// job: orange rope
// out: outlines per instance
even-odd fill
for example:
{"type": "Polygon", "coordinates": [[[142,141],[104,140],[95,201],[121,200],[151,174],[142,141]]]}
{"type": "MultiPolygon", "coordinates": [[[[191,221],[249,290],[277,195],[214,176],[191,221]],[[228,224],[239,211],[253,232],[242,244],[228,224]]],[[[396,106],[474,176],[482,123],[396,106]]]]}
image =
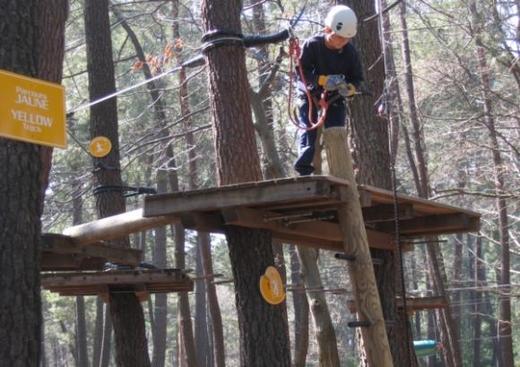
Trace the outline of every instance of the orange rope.
{"type": "Polygon", "coordinates": [[[316,129],[324,124],[326,117],[329,104],[326,99],[327,95],[326,91],[322,93],[319,103],[319,107],[321,108],[322,112],[317,122],[312,122],[313,110],[313,106],[314,102],[309,90],[307,88],[307,83],[301,66],[300,59],[301,50],[299,45],[299,41],[297,37],[291,37],[289,41],[290,69],[290,75],[289,92],[288,103],[289,119],[297,128],[308,131],[316,129]],[[294,59],[299,70],[299,75],[301,80],[304,85],[308,103],[308,117],[310,126],[301,126],[299,122],[294,120],[292,116],[291,106],[292,104],[293,82],[292,77],[294,66],[294,59]]]}

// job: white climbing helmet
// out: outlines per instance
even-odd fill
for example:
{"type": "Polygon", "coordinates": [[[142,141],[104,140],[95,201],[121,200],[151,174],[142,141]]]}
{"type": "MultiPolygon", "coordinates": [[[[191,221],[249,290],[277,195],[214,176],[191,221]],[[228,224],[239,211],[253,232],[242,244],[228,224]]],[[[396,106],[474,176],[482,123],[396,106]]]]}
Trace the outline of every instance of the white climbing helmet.
{"type": "Polygon", "coordinates": [[[348,38],[352,38],[356,35],[357,31],[357,18],[354,12],[350,7],[343,5],[336,5],[331,8],[325,19],[325,25],[331,29],[335,33],[342,37],[348,38]]]}

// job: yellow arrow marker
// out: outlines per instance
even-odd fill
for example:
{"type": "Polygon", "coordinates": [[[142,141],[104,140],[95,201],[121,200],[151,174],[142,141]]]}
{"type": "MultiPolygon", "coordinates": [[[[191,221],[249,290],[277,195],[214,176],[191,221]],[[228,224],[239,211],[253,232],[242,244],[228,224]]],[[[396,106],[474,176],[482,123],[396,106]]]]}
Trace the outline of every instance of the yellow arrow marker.
{"type": "Polygon", "coordinates": [[[276,305],[282,303],[285,299],[286,294],[284,288],[280,274],[276,268],[270,265],[266,270],[265,274],[261,276],[259,284],[260,288],[260,292],[265,301],[272,305],[276,305]]]}
{"type": "Polygon", "coordinates": [[[112,148],[112,146],[111,141],[106,137],[102,136],[98,136],[94,138],[90,141],[89,147],[89,151],[91,155],[97,158],[101,158],[104,157],[109,154],[112,148]]]}

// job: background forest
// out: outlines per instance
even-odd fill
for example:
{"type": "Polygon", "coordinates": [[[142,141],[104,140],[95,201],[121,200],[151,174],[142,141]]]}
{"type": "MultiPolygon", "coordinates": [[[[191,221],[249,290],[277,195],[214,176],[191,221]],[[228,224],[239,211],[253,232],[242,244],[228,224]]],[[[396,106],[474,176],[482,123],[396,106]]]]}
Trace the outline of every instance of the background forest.
{"type": "MultiPolygon", "coordinates": [[[[463,366],[513,366],[520,353],[518,346],[508,355],[508,343],[520,343],[519,323],[520,181],[520,24],[518,0],[409,0],[389,4],[379,0],[358,14],[361,26],[355,44],[358,49],[373,50],[373,44],[366,43],[368,24],[376,23],[384,32],[384,46],[378,62],[386,64],[386,75],[375,76],[385,87],[380,125],[392,124],[392,137],[397,143],[396,171],[398,191],[481,212],[481,232],[442,237],[430,244],[419,243],[403,256],[407,295],[445,295],[449,300],[463,366]],[[386,9],[383,16],[376,13],[380,8],[386,9]]],[[[206,188],[216,185],[215,149],[207,82],[207,69],[202,66],[166,73],[201,52],[201,5],[199,0],[147,1],[110,1],[111,38],[117,90],[128,88],[154,76],[164,75],[154,81],[117,95],[117,112],[122,181],[126,186],[155,188],[160,192],[206,188]]],[[[195,290],[180,298],[177,294],[151,296],[143,305],[149,351],[153,366],[188,366],[190,349],[185,347],[186,334],[181,332],[188,302],[198,366],[217,366],[214,350],[220,346],[214,335],[215,308],[211,312],[209,304],[219,303],[226,366],[239,366],[239,337],[231,270],[225,238],[172,227],[145,232],[130,237],[131,246],[144,250],[146,261],[162,267],[185,267],[197,281],[195,290]]],[[[69,226],[97,219],[92,160],[87,151],[89,140],[89,101],[84,9],[83,1],[70,0],[62,83],[66,88],[70,143],[66,150],[55,150],[42,222],[44,232],[60,233],[69,226]]],[[[297,130],[288,120],[289,57],[286,43],[246,50],[250,96],[265,179],[295,175],[291,167],[296,155],[297,130]]],[[[114,366],[113,335],[105,304],[96,297],[62,297],[43,290],[44,339],[43,366],[114,366]]],[[[346,327],[351,318],[346,306],[351,296],[345,265],[325,250],[318,257],[321,280],[335,332],[341,366],[358,366],[355,330],[346,327]]],[[[300,365],[319,366],[319,349],[310,315],[303,325],[295,320],[295,307],[306,307],[299,260],[293,247],[282,246],[287,272],[288,296],[287,305],[292,351],[298,343],[300,365]]],[[[271,34],[284,28],[301,7],[303,2],[286,0],[246,0],[241,17],[244,34],[271,34]]],[[[415,340],[430,339],[444,341],[441,312],[425,311],[409,315],[415,340]]],[[[308,0],[303,16],[293,32],[301,40],[321,30],[325,13],[334,2],[308,0]]],[[[440,351],[430,358],[419,358],[419,365],[438,366],[459,365],[440,351]]],[[[127,211],[141,206],[142,196],[137,195],[126,198],[127,211]]],[[[354,109],[367,97],[357,96],[348,103],[354,109]]],[[[375,65],[365,65],[368,75],[375,65]]],[[[373,86],[368,81],[365,87],[369,92],[373,86]]]]}

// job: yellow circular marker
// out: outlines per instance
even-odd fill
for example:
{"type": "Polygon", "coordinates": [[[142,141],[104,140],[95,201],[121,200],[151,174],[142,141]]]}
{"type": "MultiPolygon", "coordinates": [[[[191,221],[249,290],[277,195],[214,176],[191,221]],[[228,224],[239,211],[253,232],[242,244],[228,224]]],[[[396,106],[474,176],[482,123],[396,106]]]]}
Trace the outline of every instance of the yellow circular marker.
{"type": "Polygon", "coordinates": [[[89,151],[91,155],[97,158],[101,158],[104,157],[109,154],[112,148],[112,146],[111,142],[107,137],[103,136],[98,136],[94,138],[90,141],[89,147],[89,151]]]}
{"type": "Polygon", "coordinates": [[[272,305],[276,305],[282,303],[285,299],[285,293],[284,288],[280,274],[277,269],[273,266],[269,266],[266,270],[265,274],[260,277],[260,292],[265,301],[272,305]]]}

